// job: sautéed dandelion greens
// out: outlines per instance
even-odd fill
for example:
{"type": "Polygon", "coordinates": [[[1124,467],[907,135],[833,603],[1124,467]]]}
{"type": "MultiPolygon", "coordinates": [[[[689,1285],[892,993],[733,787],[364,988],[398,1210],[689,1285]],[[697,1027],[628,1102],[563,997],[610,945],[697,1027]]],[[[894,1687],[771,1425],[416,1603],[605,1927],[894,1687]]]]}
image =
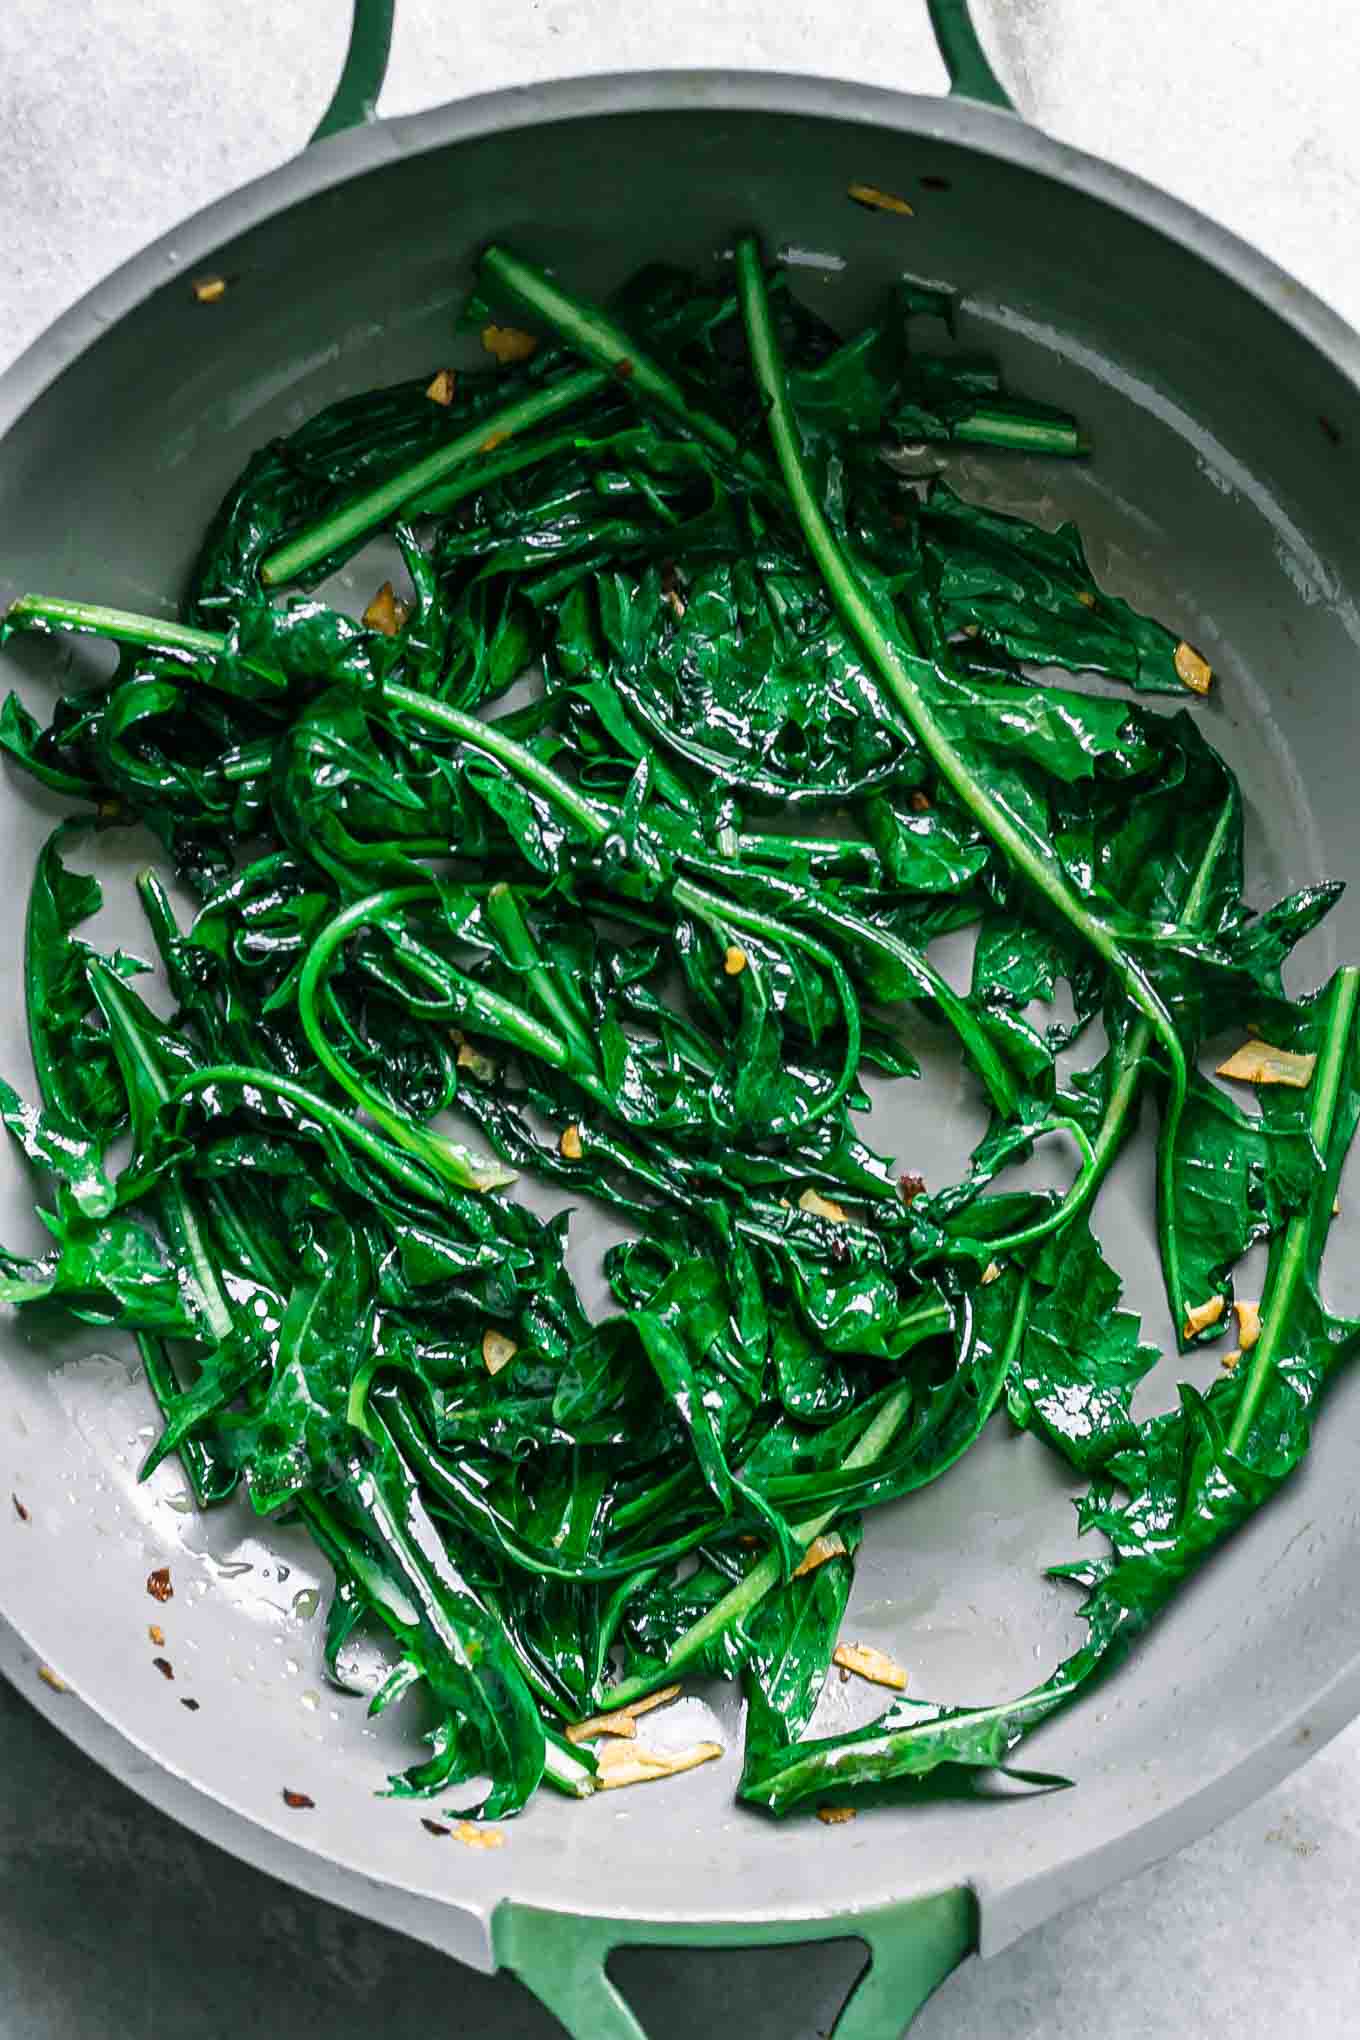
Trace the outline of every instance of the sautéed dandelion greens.
{"type": "Polygon", "coordinates": [[[597,305],[504,246],[487,249],[471,306],[486,361],[343,400],[255,454],[217,512],[174,620],[34,594],[12,604],[0,633],[93,634],[117,649],[110,676],[60,699],[45,725],[11,695],[0,744],[43,787],[78,804],[40,853],[29,900],[24,976],[36,1098],[0,1085],[4,1124],[45,1178],[43,1253],[0,1255],[1,1298],[133,1334],[163,1422],[143,1472],[176,1454],[202,1508],[242,1491],[260,1514],[301,1518],[335,1572],[324,1650],[340,1686],[357,1626],[377,1624],[392,1646],[374,1712],[419,1684],[434,1713],[428,1747],[392,1785],[472,1814],[511,1815],[544,1783],[576,1796],[681,1772],[721,1751],[648,1740],[682,1677],[738,1679],[748,1700],[740,1798],[773,1811],[890,1779],[964,1785],[1115,1664],[1206,1556],[1277,1490],[1305,1453],[1314,1406],[1360,1336],[1321,1301],[1320,1264],[1360,1100],[1356,968],[1295,999],[1281,971],[1341,889],[1318,883],[1256,912],[1244,903],[1242,795],[1192,713],[1212,674],[1192,644],[1097,585],[1074,527],[1049,531],[908,475],[900,450],[977,444],[1062,460],[1087,453],[1076,419],[1007,390],[993,360],[957,345],[952,295],[904,282],[865,331],[841,339],[744,238],[716,281],[653,264],[597,305]],[[1033,1690],[974,1705],[922,1701],[905,1666],[844,1621],[865,1512],[946,1476],[1001,1410],[1069,1464],[1091,1553],[1054,1571],[1083,1590],[1084,1641],[1033,1690]],[[1139,1118],[1156,1129],[1156,1222],[1167,1300],[1182,1343],[1227,1356],[1212,1387],[1144,1419],[1134,1395],[1156,1359],[1099,1237],[1099,1188],[1139,1118]],[[875,1145],[867,1085],[911,1086],[908,1008],[950,1040],[989,1119],[962,1181],[931,1185],[875,1145]],[[144,960],[91,945],[100,835],[135,823],[160,847],[137,892],[172,1017],[143,997],[144,960]],[[587,1310],[567,1262],[569,1207],[583,1197],[612,1216],[607,1309],[587,1310]],[[403,562],[355,620],[310,592],[385,532],[403,562]],[[812,1719],[833,1664],[893,1697],[870,1725],[828,1737],[812,1719]],[[968,991],[941,975],[930,945],[957,929],[976,938],[968,991]],[[1236,1297],[1233,1271],[1255,1243],[1270,1249],[1260,1298],[1236,1297]],[[1041,1149],[1070,1160],[1064,1189],[1037,1188],[1023,1167],[1041,1149]],[[1126,692],[1074,691],[1031,667],[1097,674],[1126,692]],[[1234,1027],[1245,1045],[1210,1079],[1203,1045],[1234,1027]],[[554,1193],[548,1218],[519,1195],[534,1180],[554,1193]]]}

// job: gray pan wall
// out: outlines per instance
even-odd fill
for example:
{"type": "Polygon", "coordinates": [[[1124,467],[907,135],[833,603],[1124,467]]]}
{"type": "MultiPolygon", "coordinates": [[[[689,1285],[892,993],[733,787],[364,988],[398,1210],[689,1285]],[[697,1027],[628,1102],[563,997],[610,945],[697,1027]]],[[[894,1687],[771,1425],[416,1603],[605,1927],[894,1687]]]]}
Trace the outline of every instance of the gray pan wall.
{"type": "MultiPolygon", "coordinates": [[[[0,598],[29,585],[148,608],[177,588],[207,515],[250,449],[331,399],[444,360],[470,248],[493,231],[596,290],[653,253],[701,263],[749,222],[794,257],[809,300],[849,322],[898,268],[954,281],[968,297],[968,330],[998,350],[1020,386],[1078,409],[1098,449],[1092,465],[1059,469],[966,458],[950,469],[959,486],[1050,521],[1075,515],[1109,584],[1155,608],[1202,646],[1221,675],[1206,725],[1246,785],[1258,896],[1360,864],[1353,695],[1357,669],[1356,342],[1335,319],[1256,256],[1149,189],[982,110],[789,80],[678,74],[514,92],[335,142],[204,215],[101,286],[0,383],[0,598]],[[905,192],[918,206],[910,231],[845,201],[851,179],[905,192]],[[232,279],[220,305],[195,305],[184,277],[210,267],[232,279]]],[[[541,1798],[498,1853],[425,1851],[415,1808],[373,1797],[412,1718],[370,1729],[358,1703],[332,1697],[320,1676],[315,1565],[303,1540],[233,1509],[206,1521],[182,1512],[176,1468],[134,1485],[152,1408],[123,1349],[89,1332],[38,1349],[5,1324],[1,1472],[32,1513],[0,1524],[0,1608],[85,1704],[77,1734],[150,1796],[266,1866],[487,1966],[486,1921],[498,1897],[619,1916],[732,1919],[839,1914],[963,1882],[979,1892],[984,1949],[1202,1829],[1280,1775],[1360,1706],[1360,1606],[1353,1582],[1360,1385],[1334,1396],[1305,1475],[1180,1604],[1120,1678],[1033,1743],[1034,1761],[1079,1777],[1080,1790],[1022,1804],[870,1811],[846,1829],[764,1821],[733,1806],[736,1756],[682,1780],[578,1807],[541,1798]],[[170,1563],[176,1599],[162,1610],[146,1597],[146,1571],[170,1563]],[[147,1622],[164,1625],[175,1684],[151,1669],[147,1622]],[[305,1818],[283,1808],[284,1785],[316,1799],[305,1818]]],[[[918,1693],[982,1700],[1028,1684],[1077,1634],[1070,1600],[1038,1572],[1074,1550],[1066,1486],[1049,1454],[997,1425],[956,1476],[870,1525],[849,1625],[902,1657],[918,1693]]],[[[982,1121],[976,1098],[949,1065],[936,1065],[890,1134],[910,1163],[942,1178],[982,1121]]],[[[1100,1222],[1155,1338],[1165,1329],[1148,1230],[1145,1158],[1134,1152],[1111,1187],[1100,1222]]],[[[18,958],[27,871],[56,807],[14,781],[6,806],[0,952],[18,958]]],[[[1307,960],[1316,974],[1360,946],[1360,894],[1344,902],[1307,960]]],[[[8,1245],[33,1237],[28,1183],[4,1156],[0,1227],[8,1245]]],[[[56,664],[44,646],[0,655],[35,706],[56,664]]],[[[16,992],[0,1019],[0,1067],[20,1082],[28,1069],[16,992]]],[[[1352,1195],[1344,1184],[1329,1273],[1353,1259],[1352,1195]]],[[[130,875],[147,848],[105,837],[99,868],[130,875]]],[[[1333,1293],[1360,1302],[1360,1272],[1333,1293]]],[[[736,1748],[732,1701],[716,1698],[736,1748]]]]}

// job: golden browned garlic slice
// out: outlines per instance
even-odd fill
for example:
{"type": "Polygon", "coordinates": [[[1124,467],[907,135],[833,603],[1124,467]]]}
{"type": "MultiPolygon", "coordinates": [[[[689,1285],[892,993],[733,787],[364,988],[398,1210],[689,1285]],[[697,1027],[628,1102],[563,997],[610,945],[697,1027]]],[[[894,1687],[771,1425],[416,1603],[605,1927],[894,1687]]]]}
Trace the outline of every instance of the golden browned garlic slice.
{"type": "Polygon", "coordinates": [[[1223,1315],[1226,1300],[1223,1294],[1217,1293],[1200,1304],[1188,1307],[1182,1335],[1188,1339],[1219,1322],[1223,1315]]]}
{"type": "Polygon", "coordinates": [[[723,1756],[723,1746],[717,1742],[703,1741],[675,1751],[663,1752],[646,1748],[638,1743],[612,1738],[602,1746],[598,1756],[597,1789],[608,1790],[673,1776],[692,1769],[705,1762],[723,1756]]]}
{"type": "Polygon", "coordinates": [[[1216,1074],[1237,1081],[1260,1085],[1278,1084],[1299,1089],[1305,1088],[1311,1080],[1316,1062],[1316,1055],[1310,1052],[1299,1052],[1277,1047],[1257,1038],[1247,1040],[1225,1061],[1217,1066],[1216,1074]]]}
{"type": "Polygon", "coordinates": [[[809,1546],[800,1564],[795,1568],[792,1577],[797,1578],[812,1572],[828,1561],[846,1553],[846,1547],[839,1532],[833,1531],[816,1536],[809,1546]]]}
{"type": "Polygon", "coordinates": [[[483,1360],[489,1374],[495,1377],[513,1358],[518,1350],[517,1341],[497,1329],[489,1328],[483,1334],[481,1345],[483,1360]]]}
{"type": "Polygon", "coordinates": [[[807,1188],[799,1197],[798,1206],[803,1211],[837,1224],[849,1224],[848,1214],[836,1201],[822,1197],[814,1188],[807,1188]]]}
{"type": "Polygon", "coordinates": [[[597,1714],[566,1728],[567,1739],[575,1745],[603,1736],[634,1738],[636,1734],[636,1718],[677,1698],[683,1690],[678,1682],[644,1697],[617,1711],[597,1714]]]}
{"type": "Polygon", "coordinates": [[[833,1662],[844,1670],[854,1673],[868,1681],[899,1691],[905,1690],[907,1683],[907,1672],[884,1652],[873,1646],[860,1643],[839,1644],[833,1654],[833,1662]]]}
{"type": "Polygon", "coordinates": [[[1178,677],[1187,688],[1201,695],[1209,693],[1213,677],[1212,668],[1195,647],[1182,640],[1177,646],[1172,660],[1178,677]]]}
{"type": "Polygon", "coordinates": [[[1261,1331],[1259,1302],[1237,1300],[1233,1307],[1238,1323],[1239,1348],[1244,1352],[1251,1349],[1257,1342],[1261,1331]]]}
{"type": "Polygon", "coordinates": [[[365,626],[388,636],[395,636],[404,624],[407,616],[405,606],[397,601],[391,581],[385,581],[364,610],[361,620],[365,626]]]}
{"type": "Polygon", "coordinates": [[[867,208],[909,217],[914,216],[914,209],[910,203],[901,197],[866,183],[852,182],[847,188],[847,195],[856,203],[867,208]]]}
{"type": "Polygon", "coordinates": [[[536,350],[538,343],[535,337],[519,329],[490,324],[481,330],[482,347],[502,365],[508,365],[527,360],[536,350]]]}

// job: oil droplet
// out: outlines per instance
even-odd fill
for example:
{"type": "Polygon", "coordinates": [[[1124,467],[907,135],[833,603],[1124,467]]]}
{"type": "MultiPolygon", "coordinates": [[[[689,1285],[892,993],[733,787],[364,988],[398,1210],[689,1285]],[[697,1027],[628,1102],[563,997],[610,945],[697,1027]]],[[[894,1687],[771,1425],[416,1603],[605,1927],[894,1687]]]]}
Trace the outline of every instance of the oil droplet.
{"type": "Polygon", "coordinates": [[[250,1563],[243,1561],[217,1563],[217,1570],[220,1576],[226,1578],[236,1578],[251,1573],[254,1569],[250,1563]]]}
{"type": "Polygon", "coordinates": [[[292,1599],[292,1612],[301,1621],[311,1620],[315,1615],[320,1603],[320,1594],[318,1589],[309,1587],[298,1591],[292,1599]]]}
{"type": "Polygon", "coordinates": [[[177,1513],[184,1515],[193,1514],[194,1505],[191,1497],[182,1490],[165,1497],[166,1505],[177,1513]]]}
{"type": "Polygon", "coordinates": [[[300,1695],[301,1703],[308,1711],[315,1712],[319,1709],[320,1701],[320,1694],[315,1689],[308,1689],[300,1695]]]}
{"type": "Polygon", "coordinates": [[[285,1669],[290,1676],[296,1676],[300,1674],[301,1669],[301,1665],[299,1661],[290,1657],[285,1662],[285,1669]]]}

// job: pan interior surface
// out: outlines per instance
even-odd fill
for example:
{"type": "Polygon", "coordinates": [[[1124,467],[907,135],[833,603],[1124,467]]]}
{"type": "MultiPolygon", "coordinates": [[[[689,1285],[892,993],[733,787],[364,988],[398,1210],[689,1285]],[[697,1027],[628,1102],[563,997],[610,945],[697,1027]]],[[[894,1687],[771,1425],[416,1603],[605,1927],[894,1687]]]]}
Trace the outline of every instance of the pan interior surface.
{"type": "MultiPolygon", "coordinates": [[[[705,267],[754,222],[810,304],[847,330],[898,274],[949,281],[963,293],[962,336],[995,351],[1016,388],[1076,411],[1095,448],[1087,465],[961,451],[944,470],[959,491],[1050,524],[1075,519],[1101,582],[1162,618],[1203,650],[1218,676],[1209,702],[1192,710],[1243,783],[1254,904],[1315,878],[1360,873],[1354,694],[1360,639],[1355,493],[1360,407],[1353,385],[1276,308],[1136,216],[1025,164],[933,133],[720,105],[562,119],[403,154],[252,226],[212,254],[226,294],[200,304],[174,251],[160,251],[165,281],[75,360],[12,428],[0,457],[0,598],[29,587],[151,610],[179,589],[208,516],[250,452],[335,399],[458,360],[454,320],[477,246],[493,234],[592,293],[652,258],[705,267]],[[867,212],[846,197],[852,181],[902,195],[915,213],[867,212]]],[[[155,1416],[131,1352],[91,1331],[40,1335],[10,1318],[1,1326],[6,1386],[0,1473],[23,1504],[0,1530],[0,1593],[6,1613],[47,1662],[135,1745],[247,1817],[380,1883],[484,1911],[500,1896],[580,1912],[722,1919],[837,1913],[972,1882],[997,1940],[1058,1897],[1140,1861],[1133,1835],[1160,1821],[1165,1847],[1228,1809],[1231,1774],[1282,1734],[1325,1732],[1309,1708],[1360,1654],[1360,1608],[1349,1551],[1360,1516],[1349,1471],[1360,1436],[1360,1387],[1341,1384],[1301,1477],[1177,1604],[1127,1669],[1035,1741],[1033,1762],[1079,1780],[1077,1791],[1022,1802],[875,1806],[844,1830],[762,1819],[734,1805],[741,1722],[733,1693],[713,1695],[730,1754],[691,1776],[578,1806],[541,1795],[495,1855],[436,1847],[410,1803],[374,1796],[422,1726],[410,1705],[375,1722],[321,1676],[325,1572],[305,1537],[234,1506],[198,1517],[173,1462],[140,1488],[135,1473],[155,1416]],[[147,1574],[167,1565],[174,1599],[148,1599],[147,1574]],[[304,1815],[283,1805],[285,1787],[316,1802],[304,1815]]],[[[1076,1640],[1075,1598],[1041,1570],[1076,1553],[1071,1482],[1046,1449],[997,1421],[964,1463],[933,1489],[870,1517],[848,1626],[907,1664],[917,1696],[981,1702],[1024,1690],[1076,1640]]],[[[926,1072],[874,1131],[929,1181],[951,1181],[984,1120],[972,1083],[907,1020],[926,1072]]],[[[2,823],[9,882],[0,909],[11,995],[0,1012],[0,1070],[23,1089],[29,1073],[18,969],[28,873],[60,805],[12,777],[2,823]]],[[[1136,1145],[1122,1161],[1095,1219],[1152,1339],[1169,1342],[1152,1232],[1149,1157],[1136,1145]]],[[[32,642],[5,647],[4,678],[39,712],[96,654],[32,642]]],[[[127,887],[148,846],[111,831],[93,850],[118,939],[144,944],[127,887]]],[[[1298,958],[1297,986],[1360,951],[1360,894],[1349,895],[1298,958]]],[[[35,1241],[31,1179],[10,1150],[0,1155],[0,1237],[12,1248],[35,1241]]],[[[1344,1183],[1328,1263],[1332,1301],[1360,1303],[1359,1232],[1344,1183]]],[[[1213,1349],[1158,1368],[1144,1406],[1165,1406],[1182,1374],[1206,1386],[1219,1362],[1213,1349]]],[[[362,560],[347,571],[350,597],[372,593],[362,560]]]]}

